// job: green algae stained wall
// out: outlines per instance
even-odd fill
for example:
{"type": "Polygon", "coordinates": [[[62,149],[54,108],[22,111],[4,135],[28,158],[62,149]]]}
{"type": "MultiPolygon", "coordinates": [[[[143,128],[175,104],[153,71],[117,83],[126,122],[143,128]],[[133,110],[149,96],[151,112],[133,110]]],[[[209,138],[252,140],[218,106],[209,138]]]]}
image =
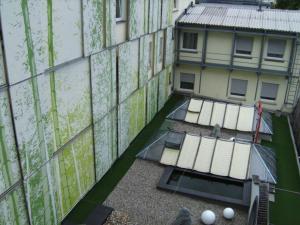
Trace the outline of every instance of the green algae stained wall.
{"type": "Polygon", "coordinates": [[[104,46],[108,47],[112,46],[116,44],[116,39],[115,35],[116,29],[116,19],[115,21],[116,15],[116,1],[106,0],[105,1],[105,16],[106,20],[105,27],[106,31],[105,36],[106,45],[104,46]]]}
{"type": "Polygon", "coordinates": [[[81,0],[75,0],[71,1],[67,0],[43,0],[39,1],[31,0],[11,0],[7,1],[1,1],[1,17],[4,33],[3,31],[4,44],[6,49],[7,63],[15,66],[8,66],[8,72],[11,83],[15,83],[40,73],[44,72],[47,68],[78,58],[82,56],[82,46],[83,42],[81,32],[82,27],[81,18],[81,0]],[[15,63],[17,59],[19,63],[15,63]]]}
{"type": "Polygon", "coordinates": [[[160,29],[161,25],[161,8],[162,4],[161,0],[150,0],[149,9],[149,32],[155,32],[160,29]]]}
{"type": "Polygon", "coordinates": [[[158,110],[161,110],[168,99],[169,97],[169,73],[171,73],[171,67],[169,67],[165,69],[158,74],[159,80],[158,97],[158,110]]]}
{"type": "Polygon", "coordinates": [[[117,102],[116,77],[116,50],[115,48],[111,50],[105,50],[100,53],[91,56],[91,77],[92,81],[93,111],[93,117],[95,122],[103,118],[112,108],[116,107],[117,102]]]}
{"type": "Polygon", "coordinates": [[[138,90],[132,95],[122,103],[121,103],[119,107],[118,118],[118,140],[119,138],[118,149],[119,155],[122,155],[129,145],[141,130],[142,130],[146,123],[146,86],[138,90]]]}
{"type": "Polygon", "coordinates": [[[154,57],[154,74],[155,74],[159,73],[162,69],[163,65],[163,55],[159,55],[162,53],[162,49],[164,49],[164,42],[161,42],[161,38],[164,38],[164,32],[165,31],[161,30],[155,33],[155,40],[154,57]]]}
{"type": "Polygon", "coordinates": [[[148,123],[153,119],[157,112],[158,106],[158,76],[154,76],[148,83],[147,88],[147,123],[148,123]]]}
{"type": "Polygon", "coordinates": [[[165,66],[168,66],[173,64],[174,60],[174,44],[173,31],[173,27],[171,27],[169,26],[166,30],[166,44],[165,61],[165,66]]]}
{"type": "Polygon", "coordinates": [[[43,163],[51,158],[54,152],[91,123],[90,97],[89,80],[89,64],[88,60],[83,60],[70,66],[63,67],[53,73],[42,76],[35,77],[12,87],[11,92],[17,138],[18,140],[22,166],[25,177],[32,172],[40,167],[43,163]]]}
{"type": "MultiPolygon", "coordinates": [[[[0,49],[0,86],[5,85],[6,85],[6,81],[5,72],[3,58],[3,51],[1,47],[0,49]]],[[[2,45],[3,43],[0,39],[0,43],[2,47],[2,45]]]]}
{"type": "Polygon", "coordinates": [[[139,37],[144,34],[148,32],[148,22],[149,16],[148,14],[149,0],[129,0],[129,15],[130,13],[129,22],[129,38],[132,39],[139,37]]]}
{"type": "Polygon", "coordinates": [[[105,13],[104,6],[105,0],[83,0],[83,16],[84,38],[84,52],[86,56],[87,56],[100,51],[103,49],[105,43],[104,40],[104,36],[105,28],[104,19],[105,13]]]}
{"type": "Polygon", "coordinates": [[[154,47],[153,42],[153,35],[151,34],[147,35],[146,35],[140,38],[140,45],[139,50],[140,48],[139,67],[139,87],[141,87],[147,84],[148,82],[148,78],[152,76],[153,52],[154,47]]]}
{"type": "Polygon", "coordinates": [[[117,150],[117,111],[118,110],[114,109],[110,112],[103,118],[101,120],[94,123],[94,130],[95,150],[96,172],[96,178],[98,182],[109,169],[117,158],[118,155],[117,150]]]}
{"type": "Polygon", "coordinates": [[[18,185],[2,199],[0,199],[0,224],[7,225],[28,225],[28,219],[25,204],[24,196],[22,190],[22,186],[18,185]]]}
{"type": "Polygon", "coordinates": [[[49,225],[58,224],[62,219],[73,207],[84,194],[91,188],[94,183],[94,166],[93,159],[92,130],[90,128],[73,141],[67,144],[57,155],[47,162],[36,172],[30,175],[24,182],[24,184],[29,214],[33,225],[38,225],[42,224],[49,225]]]}
{"type": "Polygon", "coordinates": [[[1,106],[0,115],[0,195],[7,190],[18,181],[20,180],[19,166],[17,158],[17,154],[15,141],[13,131],[11,113],[9,105],[8,94],[6,90],[0,92],[0,108],[1,106]]]}
{"type": "Polygon", "coordinates": [[[162,27],[163,29],[169,27],[167,26],[171,26],[173,21],[173,15],[174,1],[172,0],[162,0],[162,15],[161,20],[162,27]]]}
{"type": "Polygon", "coordinates": [[[130,41],[120,45],[119,48],[119,102],[122,102],[132,94],[138,87],[138,73],[139,63],[138,59],[139,49],[139,41],[137,40],[133,40],[135,41],[130,41]]]}
{"type": "MultiPolygon", "coordinates": [[[[76,204],[109,169],[144,127],[156,114],[158,106],[162,107],[168,96],[163,88],[167,87],[163,74],[164,64],[157,61],[160,47],[160,37],[170,38],[167,31],[159,29],[168,25],[170,2],[131,0],[129,6],[128,34],[130,39],[136,39],[116,46],[116,23],[115,19],[116,7],[115,1],[107,0],[9,0],[0,2],[2,33],[4,41],[4,53],[0,50],[0,216],[0,224],[35,225],[58,225],[76,204]],[[1,58],[4,54],[6,59],[6,66],[1,58]]],[[[165,57],[169,55],[167,40],[165,57]]]]}

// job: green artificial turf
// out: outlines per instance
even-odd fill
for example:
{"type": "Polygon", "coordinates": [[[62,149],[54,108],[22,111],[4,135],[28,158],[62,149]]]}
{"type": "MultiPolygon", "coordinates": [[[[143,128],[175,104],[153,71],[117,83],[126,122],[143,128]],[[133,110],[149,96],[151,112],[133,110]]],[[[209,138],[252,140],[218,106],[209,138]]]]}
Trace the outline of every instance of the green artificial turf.
{"type": "MultiPolygon", "coordinates": [[[[277,170],[278,182],[275,188],[285,189],[296,192],[300,192],[300,179],[296,159],[292,141],[290,132],[288,122],[286,117],[279,117],[273,116],[273,128],[274,132],[273,139],[272,143],[268,142],[264,142],[261,144],[271,147],[276,151],[277,161],[277,170]]],[[[275,201],[274,203],[270,203],[270,215],[271,223],[275,225],[300,225],[300,195],[284,191],[276,190],[275,201]]]]}
{"type": "Polygon", "coordinates": [[[77,205],[71,212],[66,219],[76,224],[82,224],[89,214],[96,206],[104,201],[112,191],[134,162],[136,154],[141,150],[153,135],[157,133],[160,127],[163,123],[166,117],[184,98],[183,96],[173,95],[169,100],[164,107],[155,117],[143,130],[135,139],[123,155],[116,161],[112,167],[100,181],[93,188],[77,205]]]}

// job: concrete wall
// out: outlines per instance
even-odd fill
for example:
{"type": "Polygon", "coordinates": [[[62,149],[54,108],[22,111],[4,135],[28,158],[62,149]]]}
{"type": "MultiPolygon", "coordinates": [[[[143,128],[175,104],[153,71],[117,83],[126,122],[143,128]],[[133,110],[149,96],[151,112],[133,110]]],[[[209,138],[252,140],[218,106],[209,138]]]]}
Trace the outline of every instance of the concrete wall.
{"type": "Polygon", "coordinates": [[[168,76],[172,74],[174,42],[172,38],[173,0],[127,0],[127,17],[125,22],[116,22],[116,1],[108,0],[44,0],[38,1],[12,0],[1,2],[0,79],[0,225],[58,225],[79,201],[105,174],[138,134],[164,105],[170,94],[170,86],[168,76]],[[162,63],[156,60],[161,48],[156,38],[164,37],[163,58],[162,63]],[[149,58],[154,58],[150,67],[149,58]],[[152,41],[151,50],[148,42],[152,41]]]}

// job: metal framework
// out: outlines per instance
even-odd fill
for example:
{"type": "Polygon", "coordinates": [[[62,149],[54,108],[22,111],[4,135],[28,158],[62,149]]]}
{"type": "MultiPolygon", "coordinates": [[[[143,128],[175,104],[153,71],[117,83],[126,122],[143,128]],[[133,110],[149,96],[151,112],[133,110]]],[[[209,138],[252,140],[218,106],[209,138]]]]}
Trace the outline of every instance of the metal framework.
{"type": "Polygon", "coordinates": [[[280,76],[285,76],[287,77],[292,75],[294,61],[295,49],[296,43],[298,39],[298,35],[293,33],[275,32],[265,31],[267,30],[259,31],[252,31],[248,29],[244,29],[242,30],[234,28],[230,29],[219,27],[206,26],[198,25],[194,26],[182,24],[176,22],[175,30],[177,30],[177,46],[176,44],[177,59],[176,63],[177,65],[181,64],[200,65],[202,68],[209,67],[223,68],[231,71],[236,70],[254,72],[259,75],[263,73],[269,73],[280,76]],[[291,39],[293,43],[292,46],[292,51],[289,59],[289,63],[288,67],[286,71],[275,70],[269,69],[262,69],[263,53],[264,55],[266,37],[271,37],[284,38],[291,39]],[[256,67],[238,66],[234,65],[234,51],[237,34],[246,34],[254,36],[262,36],[261,47],[258,66],[256,67]],[[207,39],[209,31],[225,32],[233,34],[232,47],[230,56],[230,60],[229,64],[213,63],[207,63],[206,57],[207,53],[207,39]],[[190,31],[203,32],[204,34],[201,60],[197,61],[189,60],[180,60],[180,46],[181,40],[180,33],[185,30],[190,31]]]}

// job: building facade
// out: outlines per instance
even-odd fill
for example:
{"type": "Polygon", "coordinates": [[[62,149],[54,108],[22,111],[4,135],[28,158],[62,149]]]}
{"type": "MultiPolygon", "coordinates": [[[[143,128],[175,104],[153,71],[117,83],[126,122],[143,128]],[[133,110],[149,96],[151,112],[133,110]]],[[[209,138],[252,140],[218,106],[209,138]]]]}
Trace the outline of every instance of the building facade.
{"type": "Polygon", "coordinates": [[[232,5],[201,4],[189,8],[185,14],[177,20],[176,25],[177,36],[176,45],[175,73],[174,86],[176,91],[210,98],[244,104],[254,104],[261,100],[266,109],[288,112],[292,111],[299,96],[300,46],[299,48],[300,13],[296,11],[283,11],[264,8],[260,11],[258,7],[248,6],[243,7],[232,5]]]}
{"type": "Polygon", "coordinates": [[[60,223],[84,195],[96,184],[122,154],[137,135],[164,105],[169,96],[173,70],[173,13],[176,17],[186,5],[187,1],[159,0],[12,0],[0,2],[1,22],[0,77],[0,225],[55,225],[60,223]]]}

